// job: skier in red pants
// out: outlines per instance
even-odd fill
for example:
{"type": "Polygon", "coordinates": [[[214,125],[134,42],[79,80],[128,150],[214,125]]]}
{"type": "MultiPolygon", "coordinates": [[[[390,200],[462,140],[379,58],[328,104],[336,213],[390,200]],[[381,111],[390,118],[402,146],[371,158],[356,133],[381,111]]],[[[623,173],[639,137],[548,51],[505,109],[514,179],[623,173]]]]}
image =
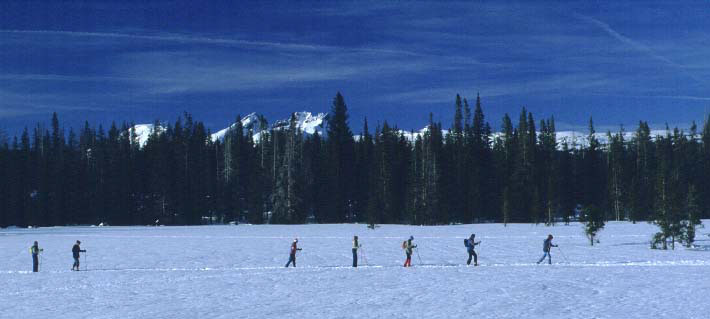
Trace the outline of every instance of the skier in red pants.
{"type": "Polygon", "coordinates": [[[405,251],[406,256],[406,260],[404,264],[404,267],[411,267],[411,258],[413,250],[413,248],[414,248],[418,247],[412,243],[413,239],[415,239],[411,235],[408,241],[403,242],[403,247],[402,247],[405,251]]]}

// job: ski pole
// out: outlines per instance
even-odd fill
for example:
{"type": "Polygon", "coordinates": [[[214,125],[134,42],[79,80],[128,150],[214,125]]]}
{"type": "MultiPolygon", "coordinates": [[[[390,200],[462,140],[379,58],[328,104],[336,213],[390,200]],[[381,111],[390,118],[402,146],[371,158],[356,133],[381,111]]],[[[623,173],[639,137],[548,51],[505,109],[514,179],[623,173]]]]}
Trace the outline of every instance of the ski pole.
{"type": "Polygon", "coordinates": [[[423,264],[422,260],[419,253],[418,247],[414,250],[416,250],[418,258],[420,262],[420,264],[423,264]]]}
{"type": "Polygon", "coordinates": [[[557,246],[557,247],[565,261],[565,262],[569,263],[568,259],[567,258],[559,246],[557,246]]]}

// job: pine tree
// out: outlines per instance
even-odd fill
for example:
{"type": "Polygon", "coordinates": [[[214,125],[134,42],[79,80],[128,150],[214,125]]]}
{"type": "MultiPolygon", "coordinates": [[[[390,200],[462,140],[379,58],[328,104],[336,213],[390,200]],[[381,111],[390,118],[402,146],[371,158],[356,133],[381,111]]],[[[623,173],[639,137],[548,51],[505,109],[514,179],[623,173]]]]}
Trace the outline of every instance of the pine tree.
{"type": "Polygon", "coordinates": [[[710,217],[710,114],[705,119],[701,135],[701,164],[699,165],[702,169],[701,185],[698,189],[700,195],[701,209],[701,214],[702,218],[706,218],[710,217]]]}
{"type": "Polygon", "coordinates": [[[327,222],[342,222],[352,215],[351,205],[352,193],[351,181],[353,177],[353,168],[354,142],[353,135],[348,125],[348,120],[347,107],[343,97],[339,91],[334,99],[328,120],[327,133],[328,175],[329,205],[327,210],[328,216],[327,222]]]}
{"type": "Polygon", "coordinates": [[[502,172],[503,186],[501,191],[503,195],[501,209],[503,214],[502,218],[504,225],[511,222],[515,221],[512,212],[516,207],[513,204],[516,199],[511,194],[517,191],[515,180],[516,176],[514,170],[516,169],[517,157],[516,138],[511,119],[506,113],[502,121],[502,133],[498,143],[498,152],[503,154],[499,159],[501,167],[498,171],[502,172]]]}
{"type": "Polygon", "coordinates": [[[585,227],[585,232],[587,236],[590,240],[590,244],[593,246],[595,242],[595,237],[597,237],[599,231],[603,229],[605,225],[605,217],[602,211],[597,207],[593,205],[589,205],[584,208],[582,217],[582,221],[585,227]]]}
{"type": "Polygon", "coordinates": [[[675,249],[675,242],[682,237],[682,214],[681,214],[677,194],[674,190],[677,179],[677,175],[673,173],[674,168],[673,157],[673,150],[671,136],[668,129],[665,137],[661,136],[657,137],[658,149],[657,154],[658,158],[658,162],[656,174],[657,192],[655,203],[654,223],[660,228],[660,232],[655,235],[651,245],[654,249],[660,244],[663,250],[667,249],[667,240],[671,239],[671,248],[675,249]]]}
{"type": "Polygon", "coordinates": [[[624,219],[626,210],[625,206],[628,201],[626,197],[626,181],[627,179],[625,166],[627,162],[624,134],[624,130],[622,125],[619,132],[613,135],[609,132],[606,134],[611,142],[607,153],[609,190],[609,197],[611,204],[611,208],[617,222],[624,219]]]}
{"type": "Polygon", "coordinates": [[[634,171],[631,184],[631,188],[629,192],[631,195],[631,219],[633,222],[645,220],[650,220],[652,215],[655,189],[654,190],[655,162],[655,148],[651,138],[649,125],[644,122],[640,122],[632,142],[633,152],[633,156],[635,159],[634,171]]]}
{"type": "Polygon", "coordinates": [[[681,241],[685,243],[686,247],[692,247],[695,240],[696,234],[696,227],[702,223],[699,217],[701,213],[699,205],[698,193],[695,187],[691,186],[687,195],[686,203],[686,207],[687,215],[686,220],[682,222],[684,231],[681,237],[681,241]]]}
{"type": "Polygon", "coordinates": [[[306,217],[304,206],[302,188],[303,183],[302,168],[302,131],[297,127],[295,114],[292,114],[288,129],[285,133],[285,142],[284,155],[280,166],[277,180],[272,197],[273,213],[272,222],[276,223],[295,224],[304,222],[306,217]]]}

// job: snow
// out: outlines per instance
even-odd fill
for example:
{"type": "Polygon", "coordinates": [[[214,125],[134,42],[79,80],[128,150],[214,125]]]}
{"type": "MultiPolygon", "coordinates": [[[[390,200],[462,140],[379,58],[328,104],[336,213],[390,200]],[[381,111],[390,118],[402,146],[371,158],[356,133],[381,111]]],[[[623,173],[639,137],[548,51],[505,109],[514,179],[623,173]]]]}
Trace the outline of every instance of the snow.
{"type": "MultiPolygon", "coordinates": [[[[589,146],[588,133],[577,131],[556,131],[556,138],[558,149],[562,149],[565,141],[570,149],[579,149],[589,146]]],[[[397,131],[397,135],[402,135],[407,140],[414,143],[418,137],[422,137],[429,130],[428,126],[416,131],[411,131],[401,130],[397,131]]],[[[607,145],[611,142],[606,132],[595,133],[595,137],[601,145],[607,145]]],[[[665,136],[669,132],[665,130],[651,130],[650,135],[652,140],[655,140],[657,136],[665,136]]],[[[635,136],[636,132],[624,132],[624,142],[630,142],[635,136]]],[[[497,138],[502,138],[502,132],[493,132],[490,139],[491,143],[497,138]]],[[[445,136],[449,134],[449,130],[442,129],[442,135],[445,136]]],[[[360,139],[361,135],[355,135],[354,137],[356,141],[360,139]]],[[[612,136],[619,132],[611,132],[612,136]]]]}
{"type": "MultiPolygon", "coordinates": [[[[296,122],[296,126],[302,131],[307,134],[313,134],[316,132],[322,133],[323,124],[327,114],[321,113],[314,115],[310,112],[303,111],[293,113],[295,117],[296,122]]],[[[274,123],[273,128],[276,129],[287,129],[290,123],[290,118],[288,119],[280,120],[274,123]]]]}
{"type": "MultiPolygon", "coordinates": [[[[577,149],[589,146],[588,133],[577,131],[556,131],[556,139],[559,149],[562,149],[564,142],[568,143],[568,147],[572,149],[577,148],[577,149]]],[[[417,137],[423,136],[428,131],[428,127],[414,132],[401,130],[397,132],[411,142],[416,141],[417,137]]],[[[595,137],[601,145],[607,145],[611,142],[606,132],[601,133],[595,133],[595,137]]],[[[668,132],[665,130],[651,130],[650,133],[651,139],[655,139],[658,136],[665,136],[668,132]]],[[[635,137],[636,132],[624,132],[624,141],[629,142],[635,137]]],[[[491,142],[500,136],[502,139],[502,133],[496,132],[491,134],[491,142]]],[[[449,134],[449,130],[442,130],[442,134],[445,136],[449,134]]],[[[618,133],[616,132],[611,132],[612,136],[618,133]]]]}
{"type": "MultiPolygon", "coordinates": [[[[249,130],[249,129],[256,130],[258,123],[258,115],[255,113],[251,113],[240,120],[244,129],[249,130]]],[[[236,122],[228,127],[217,132],[211,135],[212,142],[218,140],[223,141],[227,133],[232,129],[236,127],[236,122]]]]}
{"type": "MultiPolygon", "coordinates": [[[[570,148],[589,147],[588,133],[576,131],[560,131],[556,133],[558,145],[561,149],[563,143],[567,142],[570,148]]],[[[611,142],[607,133],[608,132],[598,132],[594,135],[601,145],[606,145],[611,142]]],[[[668,132],[665,130],[651,130],[650,135],[651,139],[655,139],[658,136],[665,136],[668,132]]],[[[628,142],[635,138],[636,132],[623,132],[624,141],[628,142]]],[[[611,132],[612,136],[618,134],[618,132],[611,132]]]]}
{"type": "MultiPolygon", "coordinates": [[[[327,114],[323,113],[314,114],[310,112],[303,111],[293,113],[296,117],[297,122],[296,126],[302,130],[305,134],[313,134],[316,132],[323,133],[324,124],[327,114]]],[[[259,129],[259,115],[256,113],[251,113],[241,119],[244,130],[252,130],[254,141],[259,141],[261,133],[259,129]]],[[[134,126],[137,141],[140,147],[144,147],[154,127],[154,124],[138,124],[134,126]]],[[[218,131],[210,136],[212,141],[223,141],[227,133],[232,129],[236,127],[236,122],[228,127],[218,131]]],[[[290,118],[279,120],[274,123],[270,128],[277,130],[288,128],[290,118]]],[[[161,126],[160,131],[166,129],[161,126]]]]}
{"type": "MultiPolygon", "coordinates": [[[[313,134],[316,132],[322,133],[325,119],[327,115],[323,113],[314,114],[310,112],[303,111],[301,112],[294,112],[296,119],[296,126],[306,134],[313,134]]],[[[254,132],[253,137],[254,141],[259,141],[261,133],[258,126],[258,115],[255,113],[251,113],[242,119],[242,125],[246,131],[251,129],[254,132]]],[[[230,129],[236,127],[236,123],[211,135],[212,141],[223,140],[230,129]]],[[[278,130],[288,128],[290,119],[290,117],[288,118],[274,122],[270,129],[278,130]]]]}
{"type": "MultiPolygon", "coordinates": [[[[147,142],[150,136],[154,129],[154,124],[138,124],[133,126],[135,134],[139,147],[144,147],[147,142]]],[[[161,125],[158,129],[158,133],[162,132],[165,129],[161,125]]]]}
{"type": "MultiPolygon", "coordinates": [[[[317,132],[322,135],[324,128],[327,114],[323,113],[314,114],[306,111],[302,111],[292,113],[296,116],[297,126],[306,134],[313,134],[317,132]]],[[[588,146],[588,133],[579,131],[558,131],[556,133],[558,148],[562,149],[562,145],[567,141],[569,148],[582,148],[588,146]]],[[[241,119],[243,129],[253,131],[254,142],[258,142],[261,134],[258,125],[258,119],[259,115],[256,113],[251,113],[241,119]]],[[[137,137],[140,147],[145,145],[154,126],[153,124],[139,124],[134,126],[137,137]]],[[[398,134],[402,135],[411,142],[415,141],[417,137],[422,136],[428,131],[428,126],[416,131],[399,130],[398,134]]],[[[223,141],[229,130],[236,127],[236,122],[228,127],[218,131],[210,136],[212,141],[223,141]]],[[[285,119],[275,121],[269,128],[277,130],[288,128],[290,117],[285,119]]],[[[606,145],[610,142],[606,132],[596,132],[595,136],[601,145],[606,145]]],[[[665,130],[651,130],[650,134],[653,140],[658,136],[665,136],[668,132],[665,130]]],[[[624,132],[624,140],[628,142],[634,138],[635,131],[624,132]]],[[[491,137],[491,142],[502,134],[499,132],[494,132],[491,137]]],[[[442,130],[442,134],[445,136],[450,132],[447,130],[442,130]]],[[[355,140],[359,140],[360,135],[354,135],[355,140]]],[[[618,132],[611,132],[613,136],[618,132]]],[[[159,128],[163,130],[164,126],[159,128]]]]}
{"type": "Polygon", "coordinates": [[[11,318],[412,318],[706,318],[710,308],[705,298],[710,292],[710,241],[704,228],[699,230],[697,246],[692,249],[678,248],[674,251],[650,250],[648,242],[657,227],[644,223],[611,222],[600,234],[601,243],[591,248],[579,224],[550,227],[521,224],[504,226],[499,224],[443,226],[429,227],[385,225],[371,231],[364,225],[259,225],[176,227],[67,227],[0,230],[0,280],[4,289],[0,291],[0,314],[11,318]],[[464,266],[467,255],[462,240],[474,231],[482,242],[478,248],[480,267],[464,266]],[[414,255],[412,268],[401,268],[404,258],[400,243],[410,235],[414,235],[422,262],[414,255]],[[71,246],[80,239],[89,256],[81,264],[89,271],[71,272],[71,246]],[[351,238],[358,234],[369,266],[351,269],[351,238]],[[542,242],[548,233],[554,234],[553,265],[534,264],[542,254],[542,242]],[[33,274],[28,249],[35,239],[44,250],[41,273],[33,274]],[[291,240],[297,236],[303,249],[298,258],[298,268],[284,269],[291,240]]]}

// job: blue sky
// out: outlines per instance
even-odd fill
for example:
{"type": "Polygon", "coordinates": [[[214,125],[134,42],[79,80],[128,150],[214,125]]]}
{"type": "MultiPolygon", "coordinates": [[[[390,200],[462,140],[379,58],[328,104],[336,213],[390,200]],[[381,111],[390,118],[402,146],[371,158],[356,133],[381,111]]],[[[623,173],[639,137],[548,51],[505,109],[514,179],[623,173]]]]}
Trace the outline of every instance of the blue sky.
{"type": "Polygon", "coordinates": [[[364,116],[373,124],[385,120],[407,130],[424,127],[430,111],[448,128],[452,119],[455,94],[459,93],[473,100],[480,91],[487,120],[497,129],[505,112],[515,117],[524,105],[540,119],[554,114],[559,129],[584,129],[590,115],[601,131],[622,124],[631,131],[642,118],[658,129],[665,124],[687,128],[692,121],[701,123],[710,101],[710,17],[708,2],[508,2],[247,2],[230,2],[92,1],[63,2],[3,1],[0,5],[0,127],[11,136],[48,119],[55,110],[65,125],[79,127],[85,121],[106,126],[113,120],[148,124],[154,120],[173,121],[186,111],[215,131],[228,126],[238,114],[261,112],[272,122],[296,111],[328,112],[334,94],[341,90],[349,107],[353,131],[359,132],[364,116]]]}

